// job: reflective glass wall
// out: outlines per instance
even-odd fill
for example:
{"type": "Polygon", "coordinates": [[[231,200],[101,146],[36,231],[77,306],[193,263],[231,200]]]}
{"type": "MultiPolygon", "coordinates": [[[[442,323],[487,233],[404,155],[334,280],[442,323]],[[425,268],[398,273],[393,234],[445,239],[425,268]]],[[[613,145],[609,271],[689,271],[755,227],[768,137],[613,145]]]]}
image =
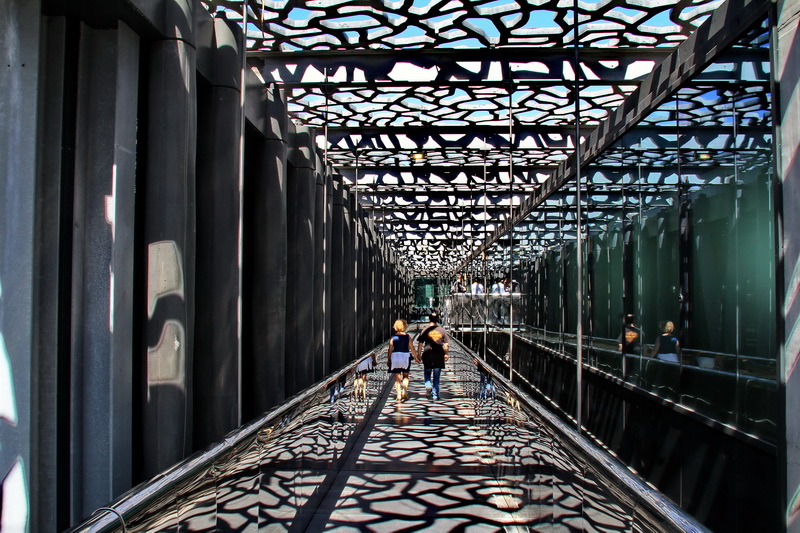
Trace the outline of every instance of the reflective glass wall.
{"type": "Polygon", "coordinates": [[[776,295],[777,249],[772,99],[768,23],[764,23],[746,34],[635,124],[598,156],[581,166],[579,186],[574,178],[542,200],[469,267],[512,276],[515,293],[508,296],[512,320],[464,320],[450,324],[470,347],[559,415],[614,452],[625,463],[715,531],[773,530],[778,516],[774,492],[778,482],[778,321],[776,295]]]}
{"type": "MultiPolygon", "coordinates": [[[[488,260],[476,259],[471,268],[512,273],[522,299],[514,309],[520,324],[488,324],[487,329],[510,337],[491,350],[533,382],[553,379],[554,366],[532,359],[530,350],[513,347],[513,338],[575,360],[580,330],[585,369],[638,388],[765,441],[775,442],[777,427],[776,251],[771,90],[768,25],[764,23],[750,32],[581,171],[580,195],[574,181],[550,196],[488,252],[488,260]]],[[[561,406],[570,416],[579,417],[576,400],[561,406]]],[[[561,387],[569,389],[576,376],[563,375],[561,387]]],[[[493,342],[473,335],[474,348],[493,342]]]]}

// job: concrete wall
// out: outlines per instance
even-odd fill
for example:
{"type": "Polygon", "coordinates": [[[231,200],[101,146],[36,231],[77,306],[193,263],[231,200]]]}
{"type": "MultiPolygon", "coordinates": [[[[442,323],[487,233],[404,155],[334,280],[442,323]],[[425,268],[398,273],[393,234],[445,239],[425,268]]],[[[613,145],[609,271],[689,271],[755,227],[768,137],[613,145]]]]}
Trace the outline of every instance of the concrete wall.
{"type": "MultiPolygon", "coordinates": [[[[331,240],[350,247],[351,203],[335,234],[332,172],[315,151],[313,135],[292,139],[284,97],[278,87],[267,88],[245,64],[242,33],[234,23],[214,18],[195,0],[148,0],[47,2],[10,0],[0,3],[0,48],[4,53],[0,83],[0,329],[0,473],[1,531],[61,531],[148,477],[155,475],[355,357],[353,304],[376,298],[367,284],[355,294],[352,251],[331,246],[331,240]],[[348,346],[327,331],[332,322],[349,326],[348,346]],[[345,258],[337,281],[331,280],[333,253],[345,258]],[[332,297],[336,285],[349,291],[347,299],[332,297]],[[304,339],[302,358],[292,357],[304,339]]],[[[408,297],[390,294],[381,301],[369,301],[368,309],[394,307],[408,297]]],[[[376,268],[374,259],[361,254],[362,271],[376,268]]],[[[362,244],[362,252],[381,253],[381,243],[362,244]]],[[[387,274],[388,280],[405,276],[394,267],[387,274]]]]}
{"type": "Polygon", "coordinates": [[[36,91],[30,89],[37,86],[40,51],[40,36],[39,1],[11,0],[0,3],[0,48],[3,52],[0,80],[0,163],[0,301],[0,443],[0,479],[3,509],[0,526],[3,531],[24,531],[32,517],[31,506],[28,496],[31,484],[30,471],[35,468],[36,426],[31,400],[35,392],[35,373],[37,366],[33,316],[36,312],[37,284],[35,268],[36,246],[36,168],[38,104],[36,91]]]}

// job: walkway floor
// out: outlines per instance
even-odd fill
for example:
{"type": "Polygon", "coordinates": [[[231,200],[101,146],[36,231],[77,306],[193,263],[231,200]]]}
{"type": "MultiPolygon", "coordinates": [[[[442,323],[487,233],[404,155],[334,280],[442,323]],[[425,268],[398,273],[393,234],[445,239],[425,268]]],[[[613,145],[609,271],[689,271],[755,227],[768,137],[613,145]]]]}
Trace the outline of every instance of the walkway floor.
{"type": "MultiPolygon", "coordinates": [[[[458,531],[629,531],[628,515],[596,484],[582,476],[550,432],[531,423],[506,395],[479,397],[479,376],[471,358],[455,349],[442,376],[441,397],[437,402],[426,396],[421,365],[412,365],[408,401],[399,404],[394,399],[393,377],[381,369],[370,377],[371,398],[380,397],[372,410],[348,394],[306,416],[301,437],[294,431],[284,439],[272,439],[268,450],[270,473],[260,470],[258,531],[372,531],[376,532],[421,531],[437,532],[458,531]]],[[[379,368],[385,368],[385,352],[379,356],[379,368]]]]}
{"type": "Polygon", "coordinates": [[[380,402],[353,446],[327,492],[309,526],[309,531],[365,529],[372,531],[482,531],[503,530],[504,526],[529,523],[529,517],[517,516],[522,502],[511,480],[500,481],[493,465],[498,451],[482,437],[485,430],[480,421],[472,383],[463,381],[464,373],[457,373],[453,363],[442,373],[441,398],[433,402],[425,393],[422,365],[413,364],[410,376],[409,399],[402,403],[396,402],[391,376],[380,402]]]}
{"type": "Polygon", "coordinates": [[[153,503],[152,512],[145,510],[127,530],[202,532],[221,531],[370,532],[605,531],[630,531],[636,509],[621,503],[616,493],[595,480],[584,465],[575,466],[567,449],[553,432],[530,418],[512,397],[479,387],[480,376],[471,357],[456,347],[442,376],[441,399],[434,401],[425,395],[421,364],[412,366],[408,400],[399,404],[394,400],[393,379],[385,370],[386,352],[379,353],[377,370],[369,377],[367,402],[352,396],[352,376],[335,388],[327,386],[305,397],[295,409],[271,425],[260,429],[250,440],[203,471],[197,471],[170,499],[165,513],[164,501],[153,503]]]}

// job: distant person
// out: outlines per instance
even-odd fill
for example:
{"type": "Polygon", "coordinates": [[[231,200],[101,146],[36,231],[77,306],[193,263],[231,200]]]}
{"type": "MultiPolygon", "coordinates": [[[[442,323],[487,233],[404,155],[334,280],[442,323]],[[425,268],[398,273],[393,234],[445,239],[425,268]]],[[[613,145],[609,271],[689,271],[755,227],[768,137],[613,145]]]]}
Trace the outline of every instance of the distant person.
{"type": "Polygon", "coordinates": [[[409,374],[412,357],[418,359],[417,352],[414,347],[410,337],[405,331],[407,326],[406,321],[398,319],[393,326],[395,333],[389,341],[387,352],[387,363],[389,367],[389,372],[395,375],[395,381],[396,401],[401,402],[405,401],[409,398],[407,393],[409,380],[409,374]]]}
{"type": "MultiPolygon", "coordinates": [[[[497,298],[491,298],[489,305],[490,305],[489,312],[489,322],[493,324],[500,324],[502,320],[503,310],[503,302],[497,298]]],[[[502,295],[506,294],[505,286],[501,278],[495,278],[495,279],[490,289],[490,294],[494,296],[502,295]]]]}
{"type": "Polygon", "coordinates": [[[424,366],[424,376],[426,391],[434,401],[439,399],[440,374],[449,358],[449,336],[445,329],[439,325],[439,315],[434,312],[429,315],[429,325],[419,333],[416,339],[419,358],[424,366]]]}
{"type": "Polygon", "coordinates": [[[479,381],[477,393],[477,397],[481,399],[494,398],[494,388],[492,376],[478,360],[479,359],[473,357],[473,361],[479,374],[479,381]]]}
{"type": "Polygon", "coordinates": [[[621,333],[617,340],[618,342],[619,350],[624,354],[635,354],[640,352],[641,340],[641,330],[635,324],[635,316],[632,314],[627,314],[624,319],[621,333]]]}
{"type": "Polygon", "coordinates": [[[507,277],[503,281],[504,288],[506,293],[512,294],[518,291],[518,282],[507,277]]]}
{"type": "Polygon", "coordinates": [[[457,278],[453,283],[451,287],[451,294],[459,294],[467,292],[467,287],[465,283],[463,274],[458,274],[457,278]]]}
{"type": "Polygon", "coordinates": [[[659,328],[663,333],[656,338],[655,343],[650,355],[652,357],[656,357],[660,360],[669,362],[678,363],[680,359],[680,346],[678,338],[674,334],[674,324],[670,321],[662,321],[659,328]]]}
{"type": "Polygon", "coordinates": [[[506,294],[506,287],[504,282],[498,277],[492,285],[490,290],[491,294],[506,294]]]}
{"type": "Polygon", "coordinates": [[[476,280],[472,282],[471,287],[471,293],[475,295],[480,294],[484,294],[485,290],[483,284],[481,283],[477,280],[476,280]]]}

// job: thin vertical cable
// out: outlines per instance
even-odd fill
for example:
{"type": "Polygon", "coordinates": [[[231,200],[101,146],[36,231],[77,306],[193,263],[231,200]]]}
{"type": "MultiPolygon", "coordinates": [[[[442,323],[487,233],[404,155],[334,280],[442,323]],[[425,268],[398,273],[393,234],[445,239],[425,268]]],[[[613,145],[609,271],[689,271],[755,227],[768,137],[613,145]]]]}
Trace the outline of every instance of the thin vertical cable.
{"type": "MultiPolygon", "coordinates": [[[[484,325],[483,348],[483,359],[486,360],[486,353],[488,338],[488,329],[489,307],[488,308],[489,297],[485,290],[489,287],[487,276],[487,270],[486,265],[487,263],[486,250],[484,249],[481,254],[482,265],[483,269],[484,297],[484,325]]],[[[483,182],[484,196],[483,201],[484,247],[486,242],[486,231],[488,219],[487,214],[487,205],[488,201],[487,192],[487,151],[484,151],[483,164],[483,182]]],[[[484,137],[484,148],[486,148],[486,142],[484,137]]]]}
{"type": "Polygon", "coordinates": [[[514,321],[513,289],[514,269],[513,259],[514,253],[514,228],[513,224],[514,204],[513,151],[514,146],[513,133],[513,97],[514,87],[512,82],[509,88],[509,159],[508,163],[509,173],[509,221],[510,225],[509,230],[509,269],[508,273],[509,287],[508,295],[509,301],[508,309],[509,331],[509,381],[513,382],[513,359],[514,337],[513,327],[514,321]]]}
{"type": "Polygon", "coordinates": [[[353,218],[354,222],[353,242],[354,254],[354,272],[355,278],[353,292],[354,290],[353,327],[354,333],[353,346],[354,352],[353,357],[355,360],[358,356],[358,306],[359,284],[360,279],[359,272],[359,259],[358,255],[359,251],[359,186],[358,182],[359,176],[359,149],[356,145],[356,162],[354,188],[355,194],[355,201],[353,218]]]}
{"type": "MultiPolygon", "coordinates": [[[[733,145],[733,166],[734,178],[733,182],[734,194],[734,221],[733,226],[734,236],[733,241],[734,257],[740,257],[739,231],[742,226],[740,222],[741,199],[744,195],[744,191],[740,181],[740,169],[739,146],[738,142],[733,145]]],[[[735,268],[736,284],[736,299],[735,312],[737,329],[741,330],[742,324],[740,296],[745,289],[740,286],[740,269],[738,263],[735,268]]],[[[736,353],[736,365],[735,370],[737,383],[742,379],[742,335],[738,330],[734,341],[736,353]]],[[[733,139],[739,140],[738,116],[736,92],[731,100],[731,109],[733,132],[733,139]]],[[[736,405],[744,405],[742,396],[741,387],[736,387],[735,397],[736,405]]],[[[686,346],[687,336],[686,323],[682,324],[681,339],[682,346],[686,346]]],[[[741,409],[737,409],[735,421],[738,425],[742,423],[743,414],[741,409]]],[[[681,172],[679,176],[679,192],[682,188],[683,176],[681,172]]],[[[682,365],[681,357],[678,362],[682,365]]]]}
{"type": "Polygon", "coordinates": [[[574,57],[573,61],[575,97],[575,141],[576,191],[576,225],[577,247],[577,310],[578,314],[577,331],[576,362],[577,393],[576,402],[576,417],[577,431],[581,433],[583,396],[582,386],[583,350],[583,251],[581,191],[582,182],[580,140],[580,87],[579,82],[580,74],[579,51],[579,25],[578,0],[574,0],[573,6],[574,12],[573,28],[574,32],[574,57]]]}
{"type": "MultiPolygon", "coordinates": [[[[326,303],[329,289],[328,282],[332,274],[327,270],[331,267],[331,263],[327,262],[329,248],[332,244],[327,240],[328,228],[331,223],[328,214],[328,199],[329,187],[332,188],[332,181],[327,178],[333,172],[329,171],[328,150],[329,140],[328,136],[329,104],[328,69],[325,68],[325,82],[323,90],[325,101],[324,109],[323,132],[324,139],[322,169],[322,192],[323,196],[322,207],[322,240],[323,256],[322,260],[324,272],[322,278],[323,282],[322,291],[323,313],[323,328],[326,323],[330,324],[330,310],[326,303]]],[[[328,375],[330,362],[330,348],[329,337],[323,329],[322,342],[322,359],[323,375],[328,375]]],[[[331,203],[331,212],[334,207],[331,203]]]]}
{"type": "MultiPolygon", "coordinates": [[[[236,305],[237,309],[237,385],[239,398],[237,404],[237,420],[242,421],[242,384],[243,380],[242,369],[243,362],[242,355],[243,287],[243,276],[242,271],[244,243],[244,222],[243,217],[244,209],[245,135],[246,129],[245,110],[247,54],[247,34],[245,29],[242,40],[240,79],[240,118],[239,161],[238,184],[239,190],[238,239],[238,291],[239,297],[236,305]]],[[[243,20],[242,28],[247,28],[247,5],[244,1],[242,14],[243,20]]]]}

